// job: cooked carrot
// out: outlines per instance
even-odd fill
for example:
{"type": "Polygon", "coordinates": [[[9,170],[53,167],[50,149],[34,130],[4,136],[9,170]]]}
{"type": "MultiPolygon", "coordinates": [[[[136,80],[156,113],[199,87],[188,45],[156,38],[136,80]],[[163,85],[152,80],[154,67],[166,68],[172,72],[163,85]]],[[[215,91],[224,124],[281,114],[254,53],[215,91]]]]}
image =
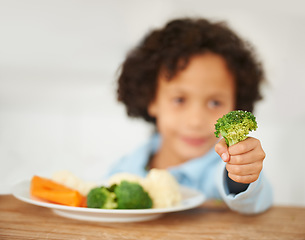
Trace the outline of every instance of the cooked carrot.
{"type": "Polygon", "coordinates": [[[36,189],[40,188],[54,190],[71,190],[71,189],[50,179],[38,176],[37,177],[36,175],[32,177],[31,186],[35,188],[36,189]]]}
{"type": "Polygon", "coordinates": [[[36,197],[52,202],[65,205],[72,206],[82,206],[84,199],[84,197],[77,191],[69,188],[63,185],[49,179],[37,176],[33,176],[32,180],[31,181],[31,194],[36,197]]]}
{"type": "Polygon", "coordinates": [[[81,202],[80,207],[84,207],[87,208],[87,198],[85,197],[83,197],[82,204],[81,202]]]}

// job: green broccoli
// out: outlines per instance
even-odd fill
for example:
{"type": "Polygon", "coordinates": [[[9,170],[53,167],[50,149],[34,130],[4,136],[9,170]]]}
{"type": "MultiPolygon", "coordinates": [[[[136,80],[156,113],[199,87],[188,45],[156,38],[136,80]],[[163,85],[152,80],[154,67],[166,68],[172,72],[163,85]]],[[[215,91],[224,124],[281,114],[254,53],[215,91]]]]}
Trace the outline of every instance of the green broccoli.
{"type": "Polygon", "coordinates": [[[98,187],[91,189],[87,196],[87,207],[90,208],[98,208],[109,209],[113,209],[117,208],[118,205],[116,201],[116,194],[112,191],[111,187],[109,188],[102,186],[100,187],[98,187]]]}
{"type": "Polygon", "coordinates": [[[123,180],[114,190],[115,193],[117,197],[118,208],[121,209],[144,209],[151,208],[152,206],[152,200],[148,193],[145,191],[141,185],[135,182],[131,182],[125,181],[123,180]]]}
{"type": "Polygon", "coordinates": [[[248,137],[249,132],[257,129],[257,123],[254,115],[250,112],[239,110],[235,111],[232,111],[217,120],[217,122],[215,125],[215,136],[218,137],[220,133],[224,138],[227,144],[227,146],[230,146],[244,140],[248,137]]]}

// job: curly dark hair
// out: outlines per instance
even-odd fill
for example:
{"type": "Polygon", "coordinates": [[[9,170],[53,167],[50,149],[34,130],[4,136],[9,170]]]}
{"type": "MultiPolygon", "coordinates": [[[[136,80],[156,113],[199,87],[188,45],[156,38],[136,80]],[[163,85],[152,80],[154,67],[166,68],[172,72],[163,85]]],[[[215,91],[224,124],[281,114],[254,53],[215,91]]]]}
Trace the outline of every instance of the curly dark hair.
{"type": "Polygon", "coordinates": [[[118,78],[118,87],[117,92],[119,101],[123,102],[126,106],[127,114],[132,117],[140,117],[149,122],[155,123],[155,119],[149,115],[147,110],[149,105],[154,99],[156,93],[158,77],[161,70],[165,69],[169,81],[179,71],[185,67],[192,56],[208,52],[220,55],[224,58],[230,71],[234,77],[236,85],[236,103],[235,110],[239,109],[252,112],[254,108],[254,103],[262,98],[260,91],[260,84],[264,79],[264,72],[261,64],[256,58],[253,47],[247,42],[243,40],[232,31],[225,22],[214,22],[201,18],[197,19],[186,18],[173,20],[166,24],[164,28],[154,30],[144,37],[140,44],[130,51],[122,65],[120,71],[118,78]],[[184,63],[182,66],[181,61],[184,63]]]}

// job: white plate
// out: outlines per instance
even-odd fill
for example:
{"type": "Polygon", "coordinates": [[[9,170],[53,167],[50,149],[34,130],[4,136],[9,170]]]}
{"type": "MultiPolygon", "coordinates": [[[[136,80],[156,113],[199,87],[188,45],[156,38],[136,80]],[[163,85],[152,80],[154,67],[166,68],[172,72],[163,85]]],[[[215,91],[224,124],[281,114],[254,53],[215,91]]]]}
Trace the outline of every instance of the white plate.
{"type": "Polygon", "coordinates": [[[181,186],[182,200],[179,205],[167,208],[147,209],[99,209],[93,208],[73,207],[50,203],[35,199],[30,195],[30,181],[24,181],[14,185],[12,193],[17,199],[35,205],[50,208],[57,214],[64,217],[87,221],[110,222],[133,222],[150,220],[155,219],[166,213],[172,212],[176,212],[194,208],[202,204],[205,200],[205,196],[201,193],[193,189],[187,188],[181,186]]]}

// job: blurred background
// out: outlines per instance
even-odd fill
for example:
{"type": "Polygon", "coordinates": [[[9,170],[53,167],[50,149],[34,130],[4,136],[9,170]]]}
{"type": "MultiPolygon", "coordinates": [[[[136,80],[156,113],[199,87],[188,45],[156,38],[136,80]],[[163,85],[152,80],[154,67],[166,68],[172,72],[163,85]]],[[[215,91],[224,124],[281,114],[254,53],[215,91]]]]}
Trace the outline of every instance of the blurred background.
{"type": "Polygon", "coordinates": [[[170,19],[178,17],[204,17],[214,20],[225,20],[239,34],[253,43],[266,68],[268,83],[263,88],[264,100],[258,103],[255,110],[259,126],[258,131],[254,135],[260,139],[267,156],[264,164],[266,174],[273,185],[275,204],[288,205],[305,205],[305,157],[304,153],[305,117],[305,45],[305,4],[300,1],[292,0],[288,1],[264,0],[249,1],[237,0],[156,0],[152,1],[136,0],[99,0],[76,1],[64,0],[30,0],[24,1],[0,0],[0,193],[9,193],[11,185],[25,179],[30,179],[33,174],[48,176],[59,170],[68,170],[87,181],[99,181],[108,168],[119,158],[141,144],[151,132],[151,127],[141,120],[131,119],[126,116],[124,107],[116,102],[116,73],[125,55],[150,29],[161,26],[170,19]]]}

